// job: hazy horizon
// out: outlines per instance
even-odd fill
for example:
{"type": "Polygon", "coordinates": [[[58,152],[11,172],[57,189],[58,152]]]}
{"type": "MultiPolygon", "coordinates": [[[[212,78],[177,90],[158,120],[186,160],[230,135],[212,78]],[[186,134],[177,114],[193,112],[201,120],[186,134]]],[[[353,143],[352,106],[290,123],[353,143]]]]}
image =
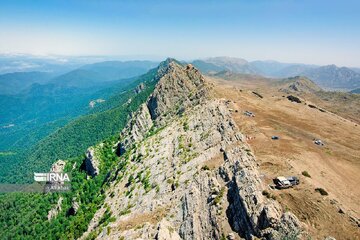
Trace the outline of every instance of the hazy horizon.
{"type": "Polygon", "coordinates": [[[2,1],[0,11],[0,54],[17,53],[37,55],[80,56],[102,56],[117,58],[125,57],[134,59],[140,57],[151,60],[160,60],[168,56],[183,60],[203,59],[208,57],[227,56],[242,58],[249,61],[260,60],[273,60],[281,62],[323,65],[336,64],[337,66],[360,67],[360,30],[358,26],[360,16],[357,12],[360,3],[356,1],[259,1],[229,1],[225,2],[209,1],[198,1],[194,2],[180,1],[169,2],[163,1],[98,1],[81,1],[67,2],[58,0],[31,2],[15,0],[16,1],[2,1]]]}
{"type": "Polygon", "coordinates": [[[249,62],[260,61],[265,61],[274,62],[288,64],[310,65],[319,66],[336,65],[337,67],[341,67],[360,68],[360,65],[358,66],[338,65],[334,63],[324,64],[319,64],[300,62],[290,62],[280,61],[276,59],[247,59],[243,57],[239,56],[211,56],[199,58],[192,58],[184,59],[178,58],[171,56],[166,56],[144,55],[96,55],[71,55],[49,54],[39,54],[17,53],[0,53],[0,57],[2,56],[15,57],[30,57],[37,58],[45,60],[52,60],[64,63],[75,59],[79,60],[81,59],[85,64],[89,64],[108,61],[147,61],[160,62],[165,60],[168,58],[172,58],[176,59],[180,61],[190,62],[196,60],[206,60],[210,58],[223,57],[235,58],[245,60],[249,62]]]}

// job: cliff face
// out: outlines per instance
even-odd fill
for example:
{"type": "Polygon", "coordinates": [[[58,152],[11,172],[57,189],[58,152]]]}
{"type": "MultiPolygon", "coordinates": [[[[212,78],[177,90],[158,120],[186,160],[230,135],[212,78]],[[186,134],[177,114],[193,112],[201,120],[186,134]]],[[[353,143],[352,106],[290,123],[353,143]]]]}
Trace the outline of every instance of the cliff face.
{"type": "Polygon", "coordinates": [[[211,87],[197,70],[190,65],[183,67],[171,59],[159,66],[158,75],[159,81],[153,93],[145,104],[135,113],[122,133],[118,149],[126,168],[123,172],[112,174],[110,186],[106,193],[105,202],[95,215],[83,237],[84,238],[91,232],[96,232],[99,239],[154,239],[219,239],[226,236],[233,239],[246,238],[281,239],[282,236],[298,233],[301,229],[301,224],[293,214],[284,212],[277,202],[262,195],[264,188],[259,175],[255,158],[233,120],[225,102],[211,97],[211,87]],[[100,224],[104,212],[111,212],[115,220],[106,227],[100,224]]]}
{"type": "Polygon", "coordinates": [[[143,140],[146,134],[153,126],[153,121],[152,121],[149,109],[146,104],[142,104],[139,109],[134,115],[134,116],[128,123],[124,129],[121,134],[121,142],[119,143],[118,150],[117,150],[120,156],[121,155],[125,153],[127,148],[137,141],[139,141],[143,140]]]}
{"type": "Polygon", "coordinates": [[[205,85],[205,80],[198,70],[191,65],[184,67],[180,65],[173,59],[168,59],[160,64],[156,78],[158,78],[158,83],[154,91],[148,100],[146,104],[141,105],[140,109],[137,111],[124,129],[121,134],[122,141],[119,145],[119,150],[120,155],[125,153],[126,149],[137,141],[141,141],[152,127],[156,127],[158,128],[170,121],[176,115],[180,116],[189,107],[197,105],[203,100],[208,97],[208,86],[205,85]]]}

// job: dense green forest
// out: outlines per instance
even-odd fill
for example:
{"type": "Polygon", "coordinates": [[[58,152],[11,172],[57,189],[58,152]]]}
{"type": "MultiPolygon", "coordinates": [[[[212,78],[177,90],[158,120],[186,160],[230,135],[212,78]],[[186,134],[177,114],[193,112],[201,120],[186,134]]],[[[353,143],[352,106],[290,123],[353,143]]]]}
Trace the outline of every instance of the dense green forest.
{"type": "MultiPolygon", "coordinates": [[[[101,204],[103,203],[104,197],[101,190],[105,190],[107,186],[105,182],[108,170],[117,165],[117,172],[125,170],[127,159],[117,157],[112,150],[113,145],[116,138],[110,138],[104,141],[104,146],[101,150],[100,155],[100,160],[103,166],[99,175],[94,178],[88,179],[86,173],[80,169],[83,157],[74,158],[67,160],[65,171],[71,173],[71,191],[63,193],[50,193],[46,194],[40,193],[14,193],[0,194],[0,225],[1,239],[74,239],[80,237],[86,230],[88,224],[101,204]],[[61,209],[56,218],[48,220],[48,213],[56,204],[60,196],[63,198],[61,209]],[[73,201],[80,203],[80,207],[74,215],[71,211],[73,201]],[[77,162],[75,170],[71,168],[77,162]]],[[[111,213],[109,209],[100,222],[105,225],[112,221],[111,213]]]]}
{"type": "Polygon", "coordinates": [[[138,78],[131,78],[102,84],[96,87],[86,88],[63,87],[53,84],[41,85],[35,84],[25,93],[17,95],[6,95],[0,96],[0,105],[3,106],[0,110],[1,119],[0,120],[0,125],[7,125],[11,123],[14,126],[6,128],[0,128],[0,150],[4,150],[28,147],[31,146],[54,130],[65,125],[69,121],[77,117],[91,112],[93,109],[89,107],[89,101],[96,99],[103,99],[107,100],[110,96],[126,90],[132,87],[131,84],[138,78]]]}
{"type": "MultiPolygon", "coordinates": [[[[22,180],[27,181],[28,177],[32,179],[32,171],[41,169],[47,171],[52,163],[59,158],[66,159],[65,172],[71,173],[71,191],[63,193],[14,193],[0,194],[0,230],[2,239],[74,239],[80,237],[87,229],[88,224],[105,199],[103,193],[109,182],[108,172],[119,175],[126,170],[126,166],[129,160],[127,153],[119,158],[113,148],[115,144],[119,139],[119,133],[126,123],[130,113],[136,111],[141,104],[145,102],[153,90],[157,81],[153,81],[157,71],[153,70],[142,76],[133,83],[133,87],[142,82],[145,82],[145,89],[139,93],[135,93],[134,88],[115,95],[100,109],[94,110],[91,114],[78,118],[44,139],[37,146],[33,148],[25,162],[16,166],[12,171],[18,175],[10,180],[18,182],[22,180]],[[84,159],[83,153],[87,147],[102,142],[104,146],[97,151],[101,166],[100,175],[90,179],[81,167],[84,159]],[[56,204],[60,196],[63,198],[62,207],[56,218],[48,220],[48,213],[56,204]],[[74,215],[71,211],[73,201],[80,203],[80,207],[74,215]],[[18,172],[25,173],[19,176],[18,172]]],[[[111,215],[111,210],[107,209],[99,222],[104,226],[115,219],[111,215]]],[[[92,240],[96,233],[87,237],[92,240]]]]}
{"type": "MultiPolygon", "coordinates": [[[[90,101],[98,99],[108,100],[113,95],[125,91],[130,88],[130,84],[137,80],[138,76],[144,74],[157,65],[155,62],[145,61],[107,61],[93,64],[89,64],[68,72],[57,73],[39,72],[23,72],[4,74],[0,75],[0,151],[9,151],[18,152],[30,147],[46,136],[65,125],[74,118],[87,114],[94,110],[89,105],[90,101]]],[[[96,104],[94,109],[103,104],[96,104]]]]}
{"type": "MultiPolygon", "coordinates": [[[[60,159],[64,159],[77,156],[82,153],[90,146],[95,144],[103,139],[116,133],[123,127],[127,120],[129,113],[133,111],[145,100],[152,90],[155,84],[152,80],[156,73],[155,69],[139,77],[130,84],[125,87],[121,85],[116,85],[110,90],[115,93],[107,101],[91,110],[87,115],[79,117],[60,128],[48,136],[41,140],[35,145],[28,148],[20,149],[16,149],[15,154],[4,156],[0,156],[0,182],[15,183],[32,181],[32,177],[33,171],[47,171],[55,160],[60,159]],[[140,94],[136,94],[133,89],[142,82],[145,82],[147,87],[140,94]],[[126,104],[131,97],[131,103],[126,104]]],[[[42,130],[40,135],[45,133],[42,130]]],[[[36,138],[36,134],[31,136],[36,138]]],[[[54,127],[56,128],[56,122],[54,127]]]]}

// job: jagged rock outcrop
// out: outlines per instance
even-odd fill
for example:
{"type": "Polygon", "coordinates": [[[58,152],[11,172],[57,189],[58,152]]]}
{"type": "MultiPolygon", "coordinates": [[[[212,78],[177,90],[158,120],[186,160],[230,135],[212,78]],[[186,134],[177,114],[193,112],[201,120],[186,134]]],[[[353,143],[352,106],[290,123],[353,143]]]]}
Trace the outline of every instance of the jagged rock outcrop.
{"type": "Polygon", "coordinates": [[[63,172],[64,168],[65,168],[66,162],[62,160],[60,160],[56,161],[56,162],[52,164],[52,166],[50,170],[50,172],[56,172],[58,173],[63,172]]]}
{"type": "Polygon", "coordinates": [[[159,128],[162,124],[161,122],[163,118],[168,118],[176,114],[180,114],[185,111],[186,108],[200,103],[200,101],[208,96],[208,87],[205,83],[204,78],[196,68],[189,64],[185,67],[181,65],[171,58],[160,64],[155,78],[157,78],[158,82],[154,91],[149,98],[146,104],[141,105],[140,109],[137,111],[124,129],[121,134],[122,140],[119,144],[118,149],[120,156],[130,146],[137,141],[141,141],[155,123],[159,128]]]}
{"type": "Polygon", "coordinates": [[[141,92],[145,89],[145,87],[144,83],[139,84],[135,89],[134,92],[137,94],[141,92]]]}
{"type": "Polygon", "coordinates": [[[79,202],[74,199],[72,202],[72,206],[71,207],[73,211],[74,215],[76,214],[80,206],[79,202]]]}
{"type": "Polygon", "coordinates": [[[56,205],[49,211],[47,216],[48,220],[49,221],[54,218],[56,218],[56,217],[61,210],[62,210],[61,206],[62,204],[63,198],[60,196],[56,205]]]}
{"type": "Polygon", "coordinates": [[[189,187],[189,190],[185,192],[181,200],[181,207],[180,212],[182,215],[182,222],[179,229],[179,233],[182,239],[221,239],[221,225],[217,216],[218,210],[218,206],[212,203],[219,193],[212,189],[220,187],[213,175],[211,178],[208,173],[201,173],[189,187]]]}
{"type": "Polygon", "coordinates": [[[95,149],[91,147],[87,150],[86,155],[85,162],[85,169],[88,175],[93,176],[93,177],[99,174],[99,167],[100,163],[98,159],[95,154],[95,149]]]}
{"type": "Polygon", "coordinates": [[[220,239],[224,236],[235,234],[246,239],[281,239],[282,235],[301,231],[302,225],[293,214],[284,212],[279,203],[262,195],[264,187],[259,174],[256,159],[232,118],[225,101],[209,98],[211,90],[199,72],[190,65],[184,67],[169,59],[166,69],[164,62],[158,73],[159,81],[147,104],[142,106],[129,122],[127,126],[121,134],[123,147],[122,151],[128,151],[121,164],[126,164],[125,170],[119,173],[118,169],[114,169],[109,188],[106,194],[105,202],[95,215],[83,237],[84,238],[91,232],[99,232],[98,239],[135,239],[141,237],[145,239],[220,239]],[[116,221],[107,225],[108,231],[99,222],[108,207],[116,221]],[[153,123],[158,131],[148,134],[153,123]],[[135,144],[136,148],[129,148],[130,144],[135,144]]]}
{"type": "Polygon", "coordinates": [[[182,112],[189,106],[199,104],[199,102],[207,93],[207,91],[204,78],[199,71],[190,64],[184,68],[174,61],[170,61],[165,71],[163,69],[163,75],[160,79],[156,87],[147,104],[151,114],[152,119],[163,118],[167,116],[182,112]]]}
{"type": "Polygon", "coordinates": [[[66,215],[69,216],[76,215],[77,212],[80,207],[80,203],[75,199],[77,198],[73,198],[72,201],[71,206],[68,210],[66,215]]]}
{"type": "Polygon", "coordinates": [[[119,151],[118,149],[120,155],[124,153],[127,148],[132,144],[137,141],[141,141],[145,136],[148,131],[152,128],[153,124],[153,122],[151,118],[150,112],[146,104],[142,104],[139,109],[134,115],[131,121],[129,121],[127,125],[124,129],[121,134],[122,140],[118,147],[119,151]]]}
{"type": "Polygon", "coordinates": [[[261,181],[254,156],[250,154],[238,147],[225,151],[225,164],[220,167],[221,174],[225,180],[229,180],[228,184],[229,188],[228,196],[229,202],[229,207],[226,211],[233,229],[246,239],[251,239],[252,236],[263,237],[267,237],[267,239],[279,239],[282,234],[287,234],[295,233],[301,229],[301,224],[293,214],[289,213],[284,213],[279,204],[274,200],[267,199],[261,194],[264,189],[261,181]]]}

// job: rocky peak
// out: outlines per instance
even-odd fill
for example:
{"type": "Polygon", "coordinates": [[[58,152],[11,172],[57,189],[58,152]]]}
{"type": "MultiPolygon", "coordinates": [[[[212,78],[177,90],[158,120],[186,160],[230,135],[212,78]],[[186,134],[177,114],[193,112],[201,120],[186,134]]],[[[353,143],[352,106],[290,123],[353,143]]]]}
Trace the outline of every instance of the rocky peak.
{"type": "Polygon", "coordinates": [[[154,120],[162,119],[167,116],[169,116],[183,112],[187,106],[193,106],[197,104],[209,94],[205,83],[204,78],[198,70],[190,64],[186,66],[181,65],[180,63],[173,59],[168,59],[160,65],[158,72],[161,76],[157,85],[147,104],[150,111],[151,117],[154,120]]]}
{"type": "Polygon", "coordinates": [[[184,66],[174,59],[168,58],[159,65],[155,79],[158,81],[154,91],[145,104],[141,105],[138,111],[133,114],[132,118],[122,132],[121,135],[122,140],[119,144],[118,151],[120,155],[124,153],[128,147],[132,145],[134,142],[142,140],[150,129],[155,125],[159,128],[175,115],[181,115],[188,108],[196,105],[208,98],[208,88],[202,75],[195,67],[190,64],[184,66]]]}
{"type": "Polygon", "coordinates": [[[158,67],[157,70],[157,79],[159,79],[165,75],[168,71],[170,67],[170,65],[174,65],[176,64],[181,65],[181,63],[176,60],[172,58],[167,58],[166,60],[161,62],[158,67]]]}

